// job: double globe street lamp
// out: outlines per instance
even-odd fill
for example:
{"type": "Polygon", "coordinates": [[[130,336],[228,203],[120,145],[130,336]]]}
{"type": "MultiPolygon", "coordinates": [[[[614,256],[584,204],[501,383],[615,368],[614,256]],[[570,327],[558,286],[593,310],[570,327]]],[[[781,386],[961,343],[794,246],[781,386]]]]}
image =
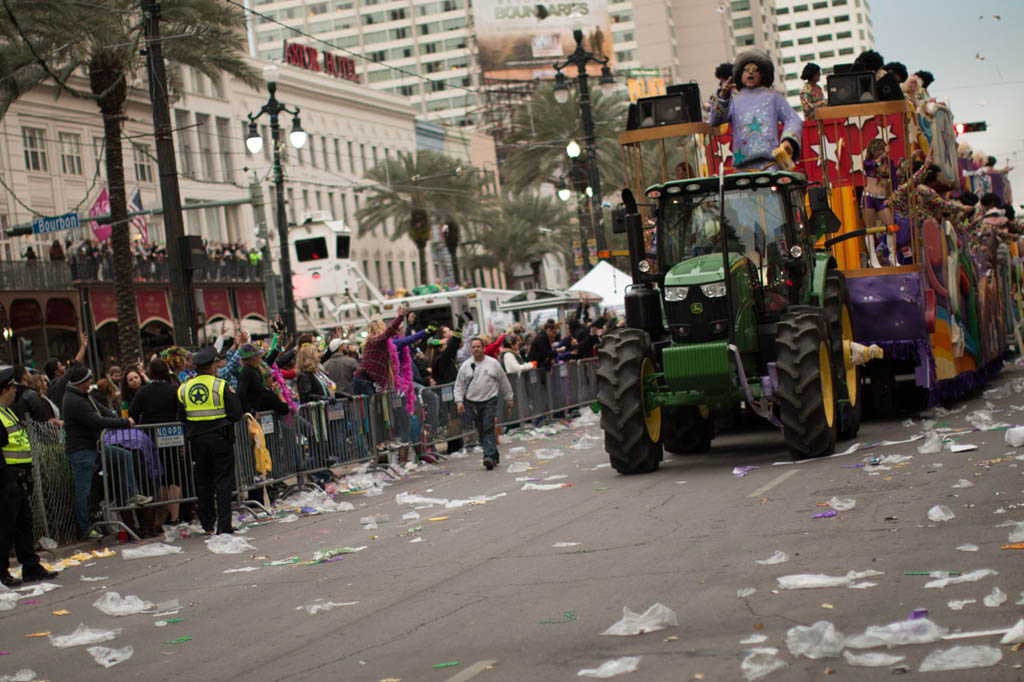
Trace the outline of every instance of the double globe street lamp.
{"type": "Polygon", "coordinates": [[[247,149],[254,155],[262,150],[264,141],[258,130],[256,122],[262,115],[267,114],[270,120],[270,127],[273,144],[273,165],[276,199],[276,218],[280,250],[280,265],[283,287],[283,317],[288,335],[296,334],[295,306],[288,236],[288,227],[284,194],[284,180],[281,162],[281,129],[279,123],[279,114],[283,112],[293,115],[292,129],[289,134],[289,141],[296,150],[301,149],[307,141],[307,134],[302,128],[299,116],[299,107],[290,109],[276,99],[278,69],[274,66],[266,66],[263,71],[270,98],[257,114],[248,114],[249,127],[246,142],[247,149]]]}

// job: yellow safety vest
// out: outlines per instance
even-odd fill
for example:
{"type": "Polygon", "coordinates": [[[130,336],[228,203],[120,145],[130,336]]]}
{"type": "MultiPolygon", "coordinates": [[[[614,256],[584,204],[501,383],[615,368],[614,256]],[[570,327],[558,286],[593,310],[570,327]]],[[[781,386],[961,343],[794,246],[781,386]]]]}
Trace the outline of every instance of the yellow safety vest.
{"type": "Polygon", "coordinates": [[[0,406],[0,420],[8,435],[8,443],[2,448],[6,464],[32,464],[32,459],[29,441],[26,430],[15,414],[7,407],[0,406]]]}
{"type": "Polygon", "coordinates": [[[224,402],[225,381],[208,374],[202,374],[191,379],[180,387],[178,393],[178,399],[185,407],[187,421],[208,421],[226,418],[226,412],[224,402]]]}

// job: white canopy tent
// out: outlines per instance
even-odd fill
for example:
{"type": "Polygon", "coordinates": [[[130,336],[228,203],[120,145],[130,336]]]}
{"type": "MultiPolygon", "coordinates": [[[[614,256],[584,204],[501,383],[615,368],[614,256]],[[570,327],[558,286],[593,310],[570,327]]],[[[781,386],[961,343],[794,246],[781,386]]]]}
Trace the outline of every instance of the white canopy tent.
{"type": "Polygon", "coordinates": [[[624,298],[626,287],[632,284],[632,279],[630,275],[619,270],[606,261],[601,261],[583,277],[569,288],[570,292],[579,291],[591,292],[602,298],[601,308],[613,308],[621,312],[624,308],[624,298]]]}

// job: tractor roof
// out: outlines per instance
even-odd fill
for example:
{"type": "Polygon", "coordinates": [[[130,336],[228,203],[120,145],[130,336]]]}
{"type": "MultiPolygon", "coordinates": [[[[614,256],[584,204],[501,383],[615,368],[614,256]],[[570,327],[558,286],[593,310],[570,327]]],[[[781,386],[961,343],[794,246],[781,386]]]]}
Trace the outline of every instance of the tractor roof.
{"type": "MultiPolygon", "coordinates": [[[[737,172],[724,176],[725,190],[741,189],[749,187],[766,187],[793,184],[800,185],[806,184],[806,176],[800,173],[785,171],[763,171],[759,172],[737,172]]],[[[719,182],[719,176],[676,180],[665,183],[652,185],[644,192],[650,198],[655,198],[663,192],[671,194],[704,193],[718,190],[719,182]],[[652,191],[657,192],[654,196],[650,195],[652,191]]]]}

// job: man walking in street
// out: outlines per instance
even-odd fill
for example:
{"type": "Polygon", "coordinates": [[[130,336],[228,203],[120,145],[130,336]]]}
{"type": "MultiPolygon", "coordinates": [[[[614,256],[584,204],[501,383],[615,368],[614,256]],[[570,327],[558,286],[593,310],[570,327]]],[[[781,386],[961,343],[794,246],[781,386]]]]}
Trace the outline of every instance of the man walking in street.
{"type": "Polygon", "coordinates": [[[15,371],[12,367],[0,371],[0,433],[3,456],[0,466],[0,584],[8,588],[14,588],[26,582],[55,578],[57,573],[46,569],[41,565],[39,556],[34,552],[33,516],[30,504],[33,486],[32,471],[32,456],[28,436],[23,424],[10,408],[15,398],[17,385],[14,381],[15,371]],[[9,559],[12,546],[22,569],[22,576],[20,580],[9,575],[9,559]]]}
{"type": "Polygon", "coordinates": [[[513,400],[514,394],[507,376],[498,361],[484,353],[485,345],[481,338],[473,338],[470,344],[471,357],[461,365],[453,390],[459,416],[464,415],[466,403],[471,408],[483,451],[483,464],[487,470],[492,470],[499,462],[500,457],[497,449],[496,436],[497,400],[500,393],[508,405],[510,413],[514,406],[513,400]]]}
{"type": "Polygon", "coordinates": [[[208,533],[229,534],[234,532],[231,523],[231,502],[235,483],[234,474],[235,463],[233,450],[234,432],[233,424],[244,416],[240,400],[225,380],[216,377],[217,355],[215,347],[208,346],[195,353],[191,359],[198,375],[181,385],[178,391],[179,415],[186,424],[189,443],[193,459],[199,518],[204,530],[208,533]]]}

